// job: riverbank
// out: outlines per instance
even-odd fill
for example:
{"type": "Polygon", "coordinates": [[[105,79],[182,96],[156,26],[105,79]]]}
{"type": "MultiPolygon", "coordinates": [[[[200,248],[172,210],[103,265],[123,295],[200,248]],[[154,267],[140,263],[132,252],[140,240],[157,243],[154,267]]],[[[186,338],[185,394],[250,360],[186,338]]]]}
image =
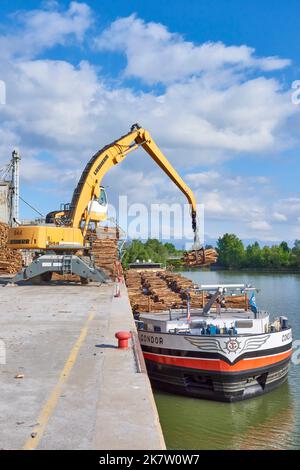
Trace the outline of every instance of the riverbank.
{"type": "MultiPolygon", "coordinates": [[[[272,268],[248,267],[238,268],[238,272],[253,273],[265,273],[274,274],[278,273],[289,274],[300,274],[300,269],[283,268],[276,268],[270,269],[272,268]]],[[[188,268],[185,266],[171,265],[175,272],[206,272],[213,271],[232,272],[236,272],[237,270],[236,268],[227,268],[223,266],[218,266],[214,265],[210,267],[200,268],[199,267],[193,268],[188,268]]],[[[170,269],[170,264],[167,268],[170,269]]]]}

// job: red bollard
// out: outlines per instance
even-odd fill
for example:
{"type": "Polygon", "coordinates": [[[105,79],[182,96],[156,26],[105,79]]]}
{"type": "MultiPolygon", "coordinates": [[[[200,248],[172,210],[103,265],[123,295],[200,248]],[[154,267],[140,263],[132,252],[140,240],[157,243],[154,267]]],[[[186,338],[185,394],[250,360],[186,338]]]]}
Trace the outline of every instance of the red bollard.
{"type": "Polygon", "coordinates": [[[127,349],[128,347],[128,341],[131,337],[132,336],[130,332],[124,331],[120,331],[116,333],[115,336],[118,340],[118,348],[123,349],[127,349]]]}

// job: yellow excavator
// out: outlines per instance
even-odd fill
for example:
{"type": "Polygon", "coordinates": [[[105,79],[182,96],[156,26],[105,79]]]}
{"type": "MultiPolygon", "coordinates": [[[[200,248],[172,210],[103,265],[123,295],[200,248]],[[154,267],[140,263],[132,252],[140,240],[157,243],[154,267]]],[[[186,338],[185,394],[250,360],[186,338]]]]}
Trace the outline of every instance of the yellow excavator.
{"type": "Polygon", "coordinates": [[[196,212],[196,201],[192,190],[187,186],[156,144],[147,130],[141,128],[138,124],[134,124],[128,133],[110,144],[104,147],[93,156],[87,164],[76,187],[70,204],[64,205],[63,210],[50,212],[46,217],[46,223],[42,225],[21,225],[10,228],[8,238],[8,247],[13,249],[40,250],[45,253],[37,257],[29,266],[25,268],[13,278],[13,282],[36,278],[47,280],[51,277],[52,272],[78,274],[82,280],[104,282],[107,278],[103,271],[93,265],[92,261],[88,256],[90,245],[86,235],[92,223],[95,227],[107,218],[107,199],[105,190],[101,184],[104,176],[111,168],[124,160],[128,153],[142,147],[185,195],[191,207],[192,226],[194,233],[194,248],[200,248],[199,242],[196,212]],[[85,256],[78,256],[74,253],[81,249],[85,256]]]}

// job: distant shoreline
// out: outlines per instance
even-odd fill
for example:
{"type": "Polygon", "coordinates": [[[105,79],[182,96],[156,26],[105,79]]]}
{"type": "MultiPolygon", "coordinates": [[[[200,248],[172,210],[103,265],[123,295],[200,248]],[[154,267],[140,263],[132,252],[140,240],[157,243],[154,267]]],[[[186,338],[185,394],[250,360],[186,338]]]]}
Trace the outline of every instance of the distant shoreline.
{"type": "Polygon", "coordinates": [[[248,272],[272,274],[300,274],[300,270],[298,270],[287,268],[273,268],[275,269],[267,268],[252,267],[250,268],[227,268],[220,266],[215,266],[204,268],[194,267],[196,268],[190,268],[183,266],[179,267],[174,265],[174,271],[189,271],[193,272],[208,271],[218,271],[235,272],[239,271],[240,272],[248,272]]]}

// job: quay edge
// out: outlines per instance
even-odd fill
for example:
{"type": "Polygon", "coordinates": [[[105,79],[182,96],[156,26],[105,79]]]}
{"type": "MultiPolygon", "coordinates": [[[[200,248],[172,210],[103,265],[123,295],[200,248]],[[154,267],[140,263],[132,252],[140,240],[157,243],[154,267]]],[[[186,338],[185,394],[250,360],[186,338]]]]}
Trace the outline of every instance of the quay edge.
{"type": "Polygon", "coordinates": [[[0,445],[2,449],[111,449],[129,450],[140,449],[147,450],[166,449],[151,386],[147,374],[137,372],[136,356],[131,346],[128,350],[117,350],[116,331],[122,330],[135,331],[135,326],[125,284],[121,284],[121,297],[114,298],[115,288],[114,283],[88,286],[62,284],[5,286],[5,278],[0,278],[0,339],[4,342],[6,350],[6,364],[0,364],[0,413],[5,426],[0,427],[0,445]],[[70,353],[76,349],[74,364],[70,353]],[[85,336],[82,342],[78,343],[84,329],[85,336]],[[60,377],[68,370],[66,378],[61,381],[60,377]]]}

